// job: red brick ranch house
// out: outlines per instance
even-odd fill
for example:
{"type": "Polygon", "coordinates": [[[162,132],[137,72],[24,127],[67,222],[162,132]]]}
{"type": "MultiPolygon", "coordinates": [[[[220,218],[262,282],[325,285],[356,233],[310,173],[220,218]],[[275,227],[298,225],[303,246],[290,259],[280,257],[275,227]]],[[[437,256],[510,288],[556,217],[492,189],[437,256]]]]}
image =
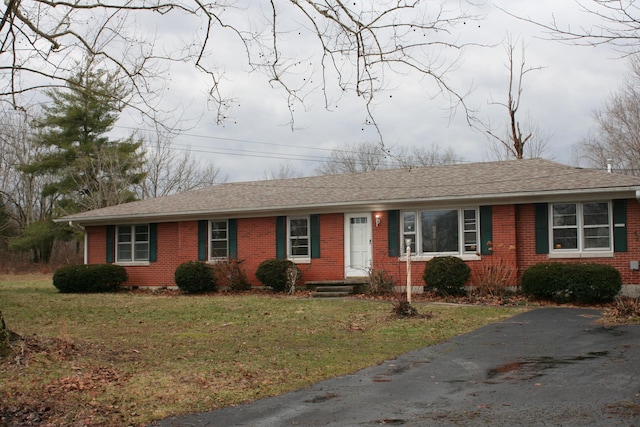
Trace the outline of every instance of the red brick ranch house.
{"type": "Polygon", "coordinates": [[[177,266],[185,261],[200,260],[212,263],[231,258],[240,259],[252,285],[261,286],[254,274],[261,261],[275,257],[291,259],[302,269],[304,281],[340,280],[366,276],[369,270],[385,270],[402,285],[406,279],[406,240],[411,239],[412,286],[421,287],[425,262],[435,256],[452,255],[464,259],[474,273],[497,261],[520,274],[528,267],[539,262],[592,262],[612,265],[620,271],[627,294],[640,295],[640,178],[568,166],[540,159],[374,171],[364,173],[223,184],[170,196],[134,202],[76,214],[59,219],[83,228],[85,232],[85,263],[115,263],[125,266],[129,274],[128,286],[153,287],[174,286],[173,275],[177,266]]]}

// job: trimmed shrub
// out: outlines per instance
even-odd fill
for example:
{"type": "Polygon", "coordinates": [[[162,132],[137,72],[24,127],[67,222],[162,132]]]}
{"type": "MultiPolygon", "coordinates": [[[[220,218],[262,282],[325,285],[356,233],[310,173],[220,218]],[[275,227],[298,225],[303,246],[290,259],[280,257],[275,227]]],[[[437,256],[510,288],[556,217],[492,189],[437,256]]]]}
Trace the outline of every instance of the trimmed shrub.
{"type": "Polygon", "coordinates": [[[570,269],[572,276],[572,282],[570,287],[570,291],[576,302],[588,304],[614,301],[613,300],[622,288],[622,280],[619,271],[613,267],[608,265],[590,264],[573,264],[570,269]]]}
{"type": "Polygon", "coordinates": [[[69,265],[58,268],[54,273],[53,278],[53,284],[61,293],[89,293],[112,292],[117,290],[121,284],[127,281],[128,277],[126,269],[122,266],[111,264],[95,264],[91,265],[69,265]]]}
{"type": "Polygon", "coordinates": [[[466,295],[465,284],[470,276],[470,269],[463,260],[457,257],[449,256],[443,256],[433,258],[426,263],[423,278],[427,286],[434,288],[440,295],[449,296],[466,295]]]}
{"type": "Polygon", "coordinates": [[[270,288],[275,292],[285,292],[289,291],[292,285],[296,285],[289,283],[289,278],[288,271],[293,268],[297,270],[297,277],[301,278],[301,272],[297,266],[292,261],[285,259],[269,259],[262,262],[258,267],[255,274],[257,279],[265,286],[270,288]]]}
{"type": "Polygon", "coordinates": [[[542,263],[529,267],[522,275],[522,290],[525,295],[541,299],[553,300],[560,303],[569,302],[575,302],[588,304],[612,301],[622,288],[622,281],[620,273],[613,266],[588,263],[542,263]]]}
{"type": "Polygon", "coordinates": [[[174,275],[174,280],[179,289],[183,292],[188,293],[201,293],[215,291],[217,279],[211,266],[201,261],[189,261],[179,265],[176,269],[174,275]]]}
{"type": "Polygon", "coordinates": [[[568,291],[568,283],[565,277],[565,264],[548,262],[536,264],[526,269],[521,278],[521,286],[523,294],[537,299],[550,300],[561,300],[561,295],[565,295],[568,291]]]}

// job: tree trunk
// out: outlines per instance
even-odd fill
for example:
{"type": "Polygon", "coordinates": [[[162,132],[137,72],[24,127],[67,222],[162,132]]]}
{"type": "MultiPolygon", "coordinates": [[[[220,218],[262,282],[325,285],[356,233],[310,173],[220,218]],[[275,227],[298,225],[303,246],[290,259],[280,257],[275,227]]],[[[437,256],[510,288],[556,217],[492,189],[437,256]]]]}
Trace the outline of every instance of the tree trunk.
{"type": "Polygon", "coordinates": [[[10,351],[10,344],[12,333],[7,329],[1,310],[0,313],[0,357],[4,357],[8,355],[10,351]]]}

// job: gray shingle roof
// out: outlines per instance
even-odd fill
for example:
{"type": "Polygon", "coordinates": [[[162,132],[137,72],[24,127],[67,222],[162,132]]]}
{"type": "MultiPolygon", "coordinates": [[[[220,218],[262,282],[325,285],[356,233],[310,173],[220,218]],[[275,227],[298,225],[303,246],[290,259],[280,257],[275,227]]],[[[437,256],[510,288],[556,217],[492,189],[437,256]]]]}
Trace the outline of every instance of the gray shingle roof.
{"type": "Polygon", "coordinates": [[[399,207],[410,204],[479,202],[512,203],[538,200],[542,201],[550,197],[577,193],[583,196],[571,196],[575,200],[586,195],[607,195],[611,197],[635,197],[636,190],[640,190],[640,178],[569,166],[541,159],[520,160],[373,171],[362,173],[223,184],[170,196],[139,201],[71,215],[59,220],[90,224],[111,221],[121,221],[133,218],[162,220],[203,217],[217,215],[261,215],[306,210],[342,212],[359,208],[379,209],[399,207]]]}

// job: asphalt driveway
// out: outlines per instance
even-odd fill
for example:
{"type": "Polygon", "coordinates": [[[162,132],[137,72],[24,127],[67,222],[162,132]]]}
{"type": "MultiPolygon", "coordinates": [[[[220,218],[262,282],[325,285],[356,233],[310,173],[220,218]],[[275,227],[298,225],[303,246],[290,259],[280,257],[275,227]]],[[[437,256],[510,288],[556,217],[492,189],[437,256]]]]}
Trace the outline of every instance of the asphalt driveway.
{"type": "Polygon", "coordinates": [[[321,382],[311,387],[251,403],[204,413],[166,419],[153,424],[158,427],[217,426],[365,426],[388,425],[423,426],[640,426],[640,325],[608,327],[595,323],[601,313],[595,310],[570,308],[541,308],[477,330],[434,346],[424,348],[349,375],[321,382]]]}

